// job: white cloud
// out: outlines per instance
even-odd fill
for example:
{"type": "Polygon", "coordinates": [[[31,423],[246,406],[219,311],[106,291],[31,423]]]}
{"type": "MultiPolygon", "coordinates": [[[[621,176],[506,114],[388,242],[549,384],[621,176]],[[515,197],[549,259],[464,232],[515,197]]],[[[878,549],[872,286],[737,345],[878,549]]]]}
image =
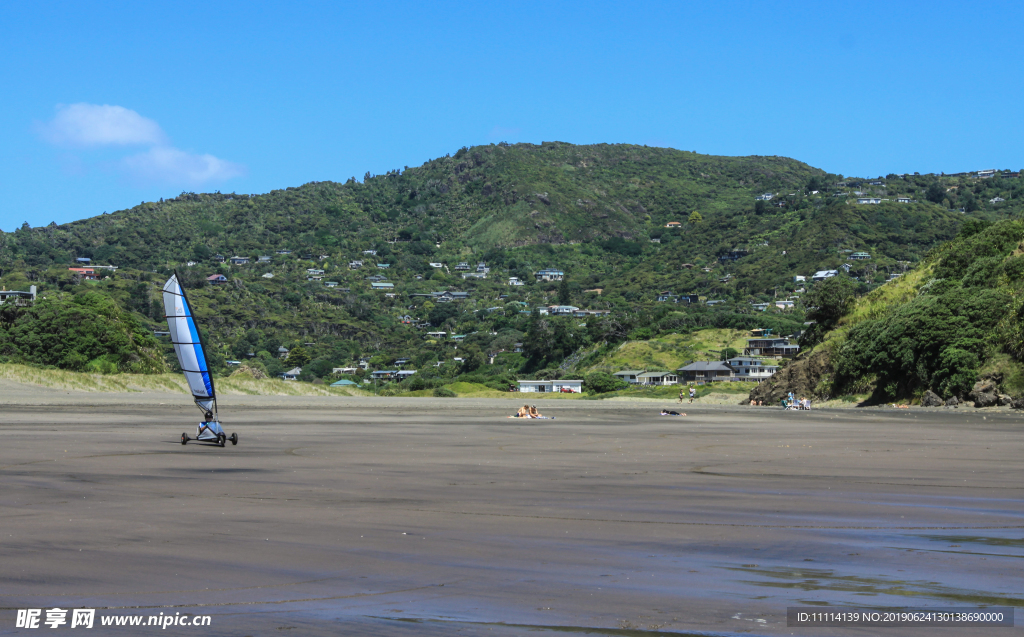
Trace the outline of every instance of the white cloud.
{"type": "Polygon", "coordinates": [[[195,154],[165,146],[157,146],[145,152],[126,157],[121,160],[119,167],[122,171],[135,180],[142,182],[153,182],[180,185],[200,186],[210,182],[217,182],[244,175],[246,170],[243,165],[220,159],[210,154],[195,154]]]}
{"type": "Polygon", "coordinates": [[[135,111],[114,105],[100,105],[79,103],[68,105],[58,105],[56,117],[49,122],[37,124],[36,128],[44,140],[57,145],[72,146],[133,145],[141,144],[157,145],[166,143],[167,137],[156,122],[140,115],[135,111]]]}

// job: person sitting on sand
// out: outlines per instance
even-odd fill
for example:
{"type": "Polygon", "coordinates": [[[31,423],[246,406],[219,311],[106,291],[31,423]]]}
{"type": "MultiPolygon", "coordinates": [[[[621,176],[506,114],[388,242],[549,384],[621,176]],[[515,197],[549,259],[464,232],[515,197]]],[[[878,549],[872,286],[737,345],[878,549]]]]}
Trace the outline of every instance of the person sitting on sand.
{"type": "Polygon", "coordinates": [[[517,412],[514,417],[523,418],[527,418],[531,417],[530,414],[530,409],[528,405],[524,405],[524,406],[520,408],[517,412]]]}
{"type": "Polygon", "coordinates": [[[684,413],[680,413],[675,411],[662,409],[661,414],[661,415],[680,416],[686,416],[686,414],[684,413]]]}
{"type": "MultiPolygon", "coordinates": [[[[529,413],[529,417],[532,418],[549,419],[549,417],[544,416],[540,414],[536,407],[537,406],[530,406],[529,413]]],[[[555,417],[550,417],[551,420],[555,417]]]]}

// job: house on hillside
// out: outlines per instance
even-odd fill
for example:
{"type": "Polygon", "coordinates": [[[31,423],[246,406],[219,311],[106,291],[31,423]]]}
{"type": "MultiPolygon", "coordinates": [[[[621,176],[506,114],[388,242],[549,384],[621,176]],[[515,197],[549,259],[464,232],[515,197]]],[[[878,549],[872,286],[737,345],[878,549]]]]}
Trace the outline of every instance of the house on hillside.
{"type": "Polygon", "coordinates": [[[464,280],[472,278],[475,279],[487,279],[487,273],[475,272],[467,272],[462,274],[462,277],[464,280]]]}
{"type": "Polygon", "coordinates": [[[438,262],[430,262],[429,265],[434,268],[443,268],[445,264],[438,262]]]}
{"type": "Polygon", "coordinates": [[[490,272],[490,268],[486,266],[485,262],[479,262],[476,268],[476,272],[482,274],[486,274],[490,272]]]}
{"type": "Polygon", "coordinates": [[[436,302],[449,302],[469,299],[469,292],[443,291],[439,292],[410,294],[411,297],[426,297],[436,302]]]}
{"type": "Polygon", "coordinates": [[[993,204],[1000,203],[1005,201],[1005,199],[997,196],[989,200],[989,203],[993,204]]]}
{"type": "Polygon", "coordinates": [[[283,249],[275,251],[276,254],[281,255],[290,255],[291,251],[286,249],[283,249]]]}
{"type": "Polygon", "coordinates": [[[228,280],[226,276],[222,274],[213,274],[206,278],[207,282],[211,284],[224,284],[228,282],[228,280]]]}
{"type": "Polygon", "coordinates": [[[913,203],[912,199],[910,197],[904,196],[899,196],[901,197],[897,197],[897,202],[900,203],[913,203]]]}
{"type": "Polygon", "coordinates": [[[392,291],[394,288],[394,284],[389,282],[371,282],[371,290],[376,291],[392,291]]]}
{"type": "Polygon", "coordinates": [[[678,296],[674,294],[669,291],[659,292],[656,298],[656,302],[678,302],[678,296]]]}
{"type": "Polygon", "coordinates": [[[579,308],[574,306],[568,305],[552,305],[547,307],[551,315],[571,315],[575,312],[579,310],[579,308]]]}
{"type": "Polygon", "coordinates": [[[664,227],[669,228],[680,228],[682,227],[682,223],[678,221],[671,221],[667,223],[666,223],[664,227]]]}
{"type": "Polygon", "coordinates": [[[91,263],[91,258],[85,257],[77,257],[79,258],[75,258],[75,262],[78,263],[86,265],[90,265],[91,263]]]}
{"type": "Polygon", "coordinates": [[[849,258],[855,260],[868,260],[871,258],[870,254],[866,252],[861,251],[859,252],[855,252],[850,255],[849,258]]]}
{"type": "Polygon", "coordinates": [[[388,263],[377,263],[376,266],[380,269],[388,269],[390,268],[390,264],[388,263]]]}
{"type": "Polygon", "coordinates": [[[362,251],[362,254],[370,256],[376,256],[377,254],[377,250],[369,249],[370,250],[366,250],[362,251]]]}
{"type": "Polygon", "coordinates": [[[279,375],[284,380],[289,381],[293,381],[297,380],[302,371],[302,367],[295,367],[279,375]]]}
{"type": "Polygon", "coordinates": [[[262,278],[269,279],[274,278],[274,274],[269,272],[262,274],[262,278]]]}
{"type": "Polygon", "coordinates": [[[308,276],[324,276],[324,270],[315,268],[307,268],[306,271],[308,276]]]}
{"type": "Polygon", "coordinates": [[[747,345],[744,349],[743,356],[756,357],[793,358],[798,354],[800,348],[799,345],[791,344],[788,338],[782,337],[757,337],[747,339],[747,345]]]}
{"type": "Polygon", "coordinates": [[[225,258],[224,256],[219,254],[215,254],[212,258],[213,261],[219,263],[224,263],[226,259],[225,258]]]}
{"type": "Polygon", "coordinates": [[[824,280],[838,275],[838,270],[826,270],[822,271],[817,271],[812,277],[812,281],[824,281],[824,280]]]}
{"type": "Polygon", "coordinates": [[[289,353],[289,350],[283,346],[278,347],[278,357],[282,359],[288,358],[287,357],[289,353]]]}
{"type": "Polygon", "coordinates": [[[878,197],[857,197],[857,204],[881,204],[882,199],[878,197]]]}
{"type": "Polygon", "coordinates": [[[270,263],[272,260],[272,256],[267,255],[263,255],[258,257],[258,263],[270,263]]]}
{"type": "Polygon", "coordinates": [[[517,277],[513,276],[508,278],[508,286],[521,286],[525,284],[524,282],[517,277]]]}
{"type": "Polygon", "coordinates": [[[767,201],[773,199],[774,195],[773,193],[764,193],[755,197],[756,200],[767,201]]]}
{"type": "Polygon", "coordinates": [[[338,282],[332,281],[328,281],[323,284],[328,288],[335,288],[338,286],[338,282]]]}
{"type": "Polygon", "coordinates": [[[447,331],[433,331],[431,332],[427,332],[427,337],[435,339],[445,339],[447,335],[447,331]]]}
{"type": "Polygon", "coordinates": [[[68,270],[74,273],[80,277],[85,280],[96,280],[97,278],[94,268],[73,267],[69,267],[68,270]]]}
{"type": "Polygon", "coordinates": [[[31,285],[28,291],[7,291],[6,289],[0,290],[0,305],[10,302],[13,305],[21,306],[30,304],[36,300],[37,292],[37,286],[31,285]]]}
{"type": "Polygon", "coordinates": [[[469,262],[459,262],[454,268],[455,271],[468,271],[471,269],[468,263],[469,262]]]}
{"type": "Polygon", "coordinates": [[[357,269],[362,267],[363,265],[363,261],[359,260],[352,260],[354,261],[350,261],[348,265],[350,269],[357,269]]]}
{"type": "Polygon", "coordinates": [[[736,380],[754,382],[760,382],[769,378],[779,369],[779,366],[755,358],[747,357],[734,357],[727,361],[728,366],[734,370],[734,374],[733,378],[736,380]]]}
{"type": "Polygon", "coordinates": [[[561,281],[564,277],[564,272],[560,270],[547,268],[549,269],[543,269],[535,273],[535,277],[537,281],[561,281]]]}
{"type": "Polygon", "coordinates": [[[250,259],[249,257],[233,256],[230,260],[231,264],[236,265],[244,265],[249,263],[250,259]]]}
{"type": "Polygon", "coordinates": [[[730,261],[735,261],[748,255],[748,250],[733,250],[720,255],[719,255],[718,259],[723,262],[730,261]]]}

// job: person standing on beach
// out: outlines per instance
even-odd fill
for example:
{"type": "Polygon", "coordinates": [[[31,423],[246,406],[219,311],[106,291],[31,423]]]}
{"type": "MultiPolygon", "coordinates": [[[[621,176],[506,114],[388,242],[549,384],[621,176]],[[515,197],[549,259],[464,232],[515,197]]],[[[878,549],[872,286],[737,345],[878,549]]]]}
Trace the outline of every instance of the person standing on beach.
{"type": "Polygon", "coordinates": [[[684,395],[684,389],[680,387],[678,399],[679,404],[683,403],[684,395]]]}
{"type": "Polygon", "coordinates": [[[696,391],[695,387],[691,386],[689,389],[689,403],[692,404],[696,396],[696,391]]]}

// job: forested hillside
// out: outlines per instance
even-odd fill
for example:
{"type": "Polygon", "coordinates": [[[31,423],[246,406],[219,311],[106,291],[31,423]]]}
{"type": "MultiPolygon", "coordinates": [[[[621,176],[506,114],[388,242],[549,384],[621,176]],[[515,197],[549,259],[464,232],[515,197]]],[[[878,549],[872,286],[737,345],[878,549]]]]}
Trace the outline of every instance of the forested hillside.
{"type": "MultiPolygon", "coordinates": [[[[773,325],[789,334],[800,329],[805,318],[801,294],[811,288],[793,277],[845,266],[855,294],[866,293],[892,276],[912,269],[935,245],[955,237],[964,219],[995,220],[1018,215],[1024,191],[1016,174],[1004,170],[993,177],[913,175],[868,179],[843,178],[783,157],[716,157],[669,149],[626,145],[577,146],[553,142],[466,148],[418,166],[342,183],[319,182],[260,195],[193,193],[71,223],[0,233],[0,284],[11,290],[37,284],[43,297],[64,303],[90,291],[111,299],[150,330],[160,330],[159,285],[173,269],[179,271],[194,300],[216,361],[253,359],[272,373],[301,362],[306,379],[329,377],[331,368],[367,358],[375,368],[406,357],[422,376],[476,374],[497,384],[519,373],[567,373],[563,361],[627,339],[710,327],[745,328],[773,325]],[[533,310],[553,303],[606,312],[606,316],[540,316],[533,310]],[[119,266],[116,272],[97,270],[98,282],[67,270],[78,258],[119,266]],[[750,303],[792,297],[792,311],[757,312],[750,303]],[[468,293],[468,299],[451,303],[418,295],[448,290],[468,293]],[[695,305],[655,301],[663,292],[700,297],[695,305]],[[537,281],[534,274],[545,267],[564,271],[565,281],[537,281]],[[467,262],[471,277],[483,261],[487,278],[466,278],[458,263],[467,262]],[[373,276],[395,286],[391,290],[370,290],[373,276]],[[275,356],[280,346],[300,351],[284,361],[275,356]],[[248,264],[222,263],[216,256],[249,258],[248,264]],[[223,285],[206,282],[215,273],[227,277],[223,285]],[[444,340],[425,336],[436,329],[448,332],[444,340]],[[857,198],[872,196],[881,203],[857,204],[857,198]],[[525,285],[508,286],[509,277],[518,277],[525,285]]],[[[60,362],[31,353],[7,333],[0,355],[21,362],[85,368],[91,361],[60,362]]]]}
{"type": "Polygon", "coordinates": [[[776,400],[789,390],[820,397],[865,396],[872,402],[930,399],[934,404],[970,400],[988,405],[990,398],[977,396],[982,386],[991,385],[983,393],[1018,398],[1024,397],[1024,272],[1024,221],[1009,220],[993,224],[977,221],[964,225],[956,239],[935,248],[913,272],[856,300],[850,284],[838,278],[820,286],[817,307],[810,312],[810,318],[826,317],[827,330],[809,332],[802,343],[809,347],[783,374],[753,392],[754,399],[776,400]]]}

